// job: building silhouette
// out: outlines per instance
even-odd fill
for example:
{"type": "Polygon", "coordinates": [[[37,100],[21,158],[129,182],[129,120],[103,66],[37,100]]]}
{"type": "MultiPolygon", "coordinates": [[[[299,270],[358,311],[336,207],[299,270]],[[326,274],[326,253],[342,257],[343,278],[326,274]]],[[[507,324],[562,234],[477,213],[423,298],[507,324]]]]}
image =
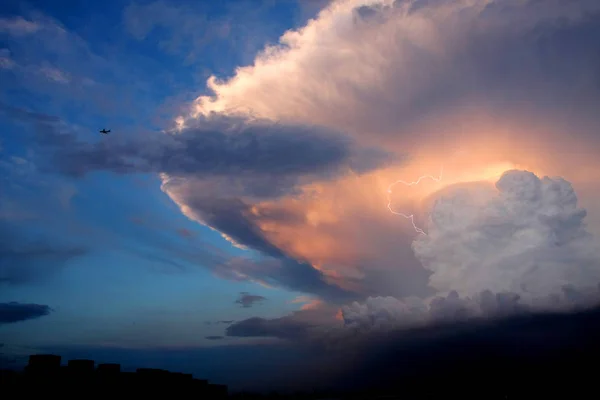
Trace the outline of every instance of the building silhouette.
{"type": "Polygon", "coordinates": [[[23,396],[30,393],[38,396],[87,397],[98,394],[114,396],[120,394],[137,395],[144,394],[179,395],[197,399],[221,399],[229,397],[227,386],[223,385],[211,384],[206,380],[196,379],[190,374],[179,373],[158,369],[140,368],[133,372],[122,372],[119,364],[95,364],[94,360],[79,359],[69,360],[66,366],[61,365],[61,356],[51,355],[30,355],[28,364],[22,372],[6,370],[0,371],[0,395],[4,398],[13,398],[4,396],[14,393],[23,396]]]}

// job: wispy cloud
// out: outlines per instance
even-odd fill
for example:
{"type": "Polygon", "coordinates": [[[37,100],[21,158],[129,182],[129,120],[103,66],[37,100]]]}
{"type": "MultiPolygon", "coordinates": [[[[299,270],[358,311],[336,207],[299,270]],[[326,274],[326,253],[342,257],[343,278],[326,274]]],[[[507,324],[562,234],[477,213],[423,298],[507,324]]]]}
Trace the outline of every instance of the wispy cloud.
{"type": "Polygon", "coordinates": [[[48,66],[44,66],[40,68],[39,72],[47,78],[52,81],[63,84],[66,84],[70,82],[70,78],[68,77],[66,73],[56,68],[48,66]]]}
{"type": "Polygon", "coordinates": [[[8,17],[0,18],[0,32],[7,33],[18,36],[32,34],[38,31],[42,28],[38,23],[24,18],[20,16],[16,17],[8,17]]]}

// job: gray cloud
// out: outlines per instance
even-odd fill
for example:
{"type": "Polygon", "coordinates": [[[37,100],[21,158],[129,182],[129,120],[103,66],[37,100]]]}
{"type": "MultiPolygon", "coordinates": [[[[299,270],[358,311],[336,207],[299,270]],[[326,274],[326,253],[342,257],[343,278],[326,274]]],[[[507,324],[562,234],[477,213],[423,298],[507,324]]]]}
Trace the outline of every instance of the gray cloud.
{"type": "Polygon", "coordinates": [[[305,174],[322,176],[340,168],[349,168],[361,172],[371,170],[390,160],[383,151],[355,151],[343,136],[336,136],[318,128],[251,124],[239,128],[234,125],[218,124],[213,130],[208,122],[205,128],[201,125],[173,135],[150,135],[138,142],[123,143],[108,141],[94,145],[78,143],[69,149],[57,149],[55,161],[62,172],[78,176],[94,170],[106,170],[119,173],[161,172],[174,176],[251,176],[262,176],[274,183],[293,183],[283,181],[282,177],[297,177],[305,174]]]}
{"type": "Polygon", "coordinates": [[[52,310],[49,306],[45,305],[34,304],[13,302],[7,303],[0,303],[0,324],[14,323],[42,317],[50,314],[52,310]]]}
{"type": "Polygon", "coordinates": [[[271,319],[265,318],[255,317],[235,322],[226,328],[226,335],[236,337],[271,337],[286,340],[309,343],[310,342],[316,343],[326,337],[330,331],[341,328],[341,321],[334,318],[338,310],[335,306],[321,303],[314,307],[297,311],[285,316],[271,319]]]}
{"type": "Polygon", "coordinates": [[[253,306],[257,303],[259,303],[259,304],[266,299],[265,297],[258,295],[253,295],[249,293],[245,292],[241,292],[238,298],[235,302],[236,304],[240,304],[241,306],[245,308],[249,308],[253,306]]]}
{"type": "Polygon", "coordinates": [[[345,136],[327,129],[312,126],[292,125],[219,117],[197,120],[179,132],[164,133],[148,133],[136,139],[125,139],[116,132],[93,143],[81,141],[75,133],[62,126],[57,118],[2,104],[0,110],[13,119],[32,123],[35,127],[35,141],[41,153],[51,157],[49,167],[70,176],[81,177],[92,171],[108,171],[121,174],[134,173],[165,173],[174,180],[185,178],[198,179],[216,177],[224,179],[233,186],[243,186],[240,193],[263,197],[277,196],[290,191],[297,185],[315,180],[330,179],[349,172],[364,173],[400,160],[380,149],[359,147],[345,136]]]}
{"type": "Polygon", "coordinates": [[[355,302],[341,307],[342,322],[335,319],[336,309],[330,306],[322,306],[315,309],[297,311],[283,317],[269,319],[254,317],[234,323],[226,329],[226,335],[236,337],[270,337],[307,345],[329,351],[349,352],[358,345],[374,340],[380,339],[382,335],[393,334],[401,340],[406,340],[401,336],[412,337],[415,330],[426,329],[435,333],[436,329],[448,326],[476,326],[487,321],[495,321],[511,318],[534,316],[541,313],[586,311],[600,305],[600,285],[579,289],[566,285],[561,291],[550,296],[527,300],[515,293],[506,292],[496,293],[486,290],[472,296],[460,296],[455,290],[447,294],[439,294],[425,299],[414,297],[399,299],[392,297],[370,297],[361,302],[355,302]]]}
{"type": "Polygon", "coordinates": [[[561,291],[548,296],[531,299],[524,299],[517,293],[506,292],[494,293],[489,290],[483,291],[472,296],[461,297],[456,291],[452,291],[446,295],[440,294],[426,299],[414,298],[397,299],[392,297],[374,297],[342,307],[342,312],[345,328],[351,331],[365,334],[402,329],[410,329],[422,327],[484,319],[496,319],[540,312],[573,311],[591,308],[600,304],[600,289],[597,285],[581,289],[575,289],[571,286],[564,286],[561,291]]]}

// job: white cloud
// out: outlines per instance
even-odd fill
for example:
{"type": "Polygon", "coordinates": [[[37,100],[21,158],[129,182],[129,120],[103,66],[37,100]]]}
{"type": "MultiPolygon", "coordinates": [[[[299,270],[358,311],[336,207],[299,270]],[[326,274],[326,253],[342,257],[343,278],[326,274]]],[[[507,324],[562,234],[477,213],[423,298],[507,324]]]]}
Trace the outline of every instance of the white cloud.
{"type": "Polygon", "coordinates": [[[342,308],[346,328],[361,330],[406,328],[441,322],[474,318],[512,315],[527,311],[558,311],[594,305],[600,303],[600,259],[597,240],[586,231],[584,221],[586,211],[578,207],[577,197],[570,183],[561,178],[539,178],[531,172],[512,170],[505,173],[496,183],[496,190],[486,184],[476,185],[461,185],[443,190],[433,204],[427,235],[420,236],[412,244],[417,257],[432,274],[428,283],[438,294],[428,298],[369,297],[363,304],[356,302],[342,308]]]}
{"type": "MultiPolygon", "coordinates": [[[[208,87],[214,92],[214,96],[200,96],[196,102],[196,112],[241,112],[274,119],[307,121],[345,129],[358,135],[374,137],[377,133],[396,134],[417,120],[430,116],[428,110],[442,107],[447,114],[463,104],[482,105],[482,98],[499,100],[508,93],[533,98],[539,90],[551,90],[556,81],[540,78],[557,72],[540,60],[535,34],[528,36],[536,26],[562,26],[582,20],[587,12],[600,10],[600,3],[595,1],[557,2],[467,0],[443,1],[340,0],[332,3],[301,29],[287,31],[280,39],[280,44],[268,47],[256,57],[253,65],[239,68],[231,79],[220,81],[213,77],[208,80],[208,87]],[[498,68],[508,70],[511,74],[500,74],[498,68]]],[[[572,70],[584,68],[578,61],[571,66],[572,70]]]]}
{"type": "Polygon", "coordinates": [[[452,290],[471,295],[483,290],[508,291],[534,296],[543,296],[558,292],[566,283],[581,287],[593,282],[600,282],[600,257],[594,254],[595,242],[585,228],[584,219],[587,211],[578,207],[577,197],[570,183],[561,178],[539,178],[533,173],[522,171],[507,171],[496,184],[497,192],[486,187],[479,190],[472,187],[455,189],[439,198],[433,207],[427,236],[420,237],[412,244],[415,254],[425,268],[431,271],[430,286],[441,292],[452,290]]]}

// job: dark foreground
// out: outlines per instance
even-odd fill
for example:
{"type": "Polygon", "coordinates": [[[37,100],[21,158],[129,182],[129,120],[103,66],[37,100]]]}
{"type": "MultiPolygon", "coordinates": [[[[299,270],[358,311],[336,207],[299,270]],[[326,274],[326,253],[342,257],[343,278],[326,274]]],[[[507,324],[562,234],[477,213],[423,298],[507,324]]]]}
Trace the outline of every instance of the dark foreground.
{"type": "Polygon", "coordinates": [[[151,395],[160,392],[169,396],[190,395],[195,398],[202,399],[222,399],[228,397],[227,386],[211,384],[206,380],[194,379],[191,374],[175,373],[158,369],[139,369],[135,372],[121,372],[119,364],[99,364],[97,368],[93,360],[70,360],[66,366],[61,366],[61,357],[56,355],[31,355],[29,359],[29,363],[22,372],[3,370],[0,374],[0,396],[5,395],[25,396],[29,394],[38,396],[83,397],[88,397],[93,394],[108,395],[114,396],[119,393],[133,395],[151,395]]]}
{"type": "MultiPolygon", "coordinates": [[[[285,395],[228,394],[226,386],[210,384],[187,375],[158,370],[140,369],[134,373],[121,372],[118,365],[106,364],[95,366],[93,361],[71,360],[67,366],[60,366],[60,356],[32,356],[29,364],[23,372],[5,371],[0,376],[0,398],[24,397],[28,394],[67,397],[90,397],[93,393],[108,396],[127,395],[154,395],[203,399],[237,398],[241,399],[276,398],[299,399],[432,399],[443,398],[496,399],[597,398],[600,368],[600,309],[573,314],[532,315],[495,321],[479,321],[418,330],[372,335],[336,359],[340,368],[336,379],[320,387],[330,386],[332,390],[315,392],[309,389],[304,393],[289,393],[285,395]]],[[[298,374],[307,373],[298,369],[298,374]]]]}

